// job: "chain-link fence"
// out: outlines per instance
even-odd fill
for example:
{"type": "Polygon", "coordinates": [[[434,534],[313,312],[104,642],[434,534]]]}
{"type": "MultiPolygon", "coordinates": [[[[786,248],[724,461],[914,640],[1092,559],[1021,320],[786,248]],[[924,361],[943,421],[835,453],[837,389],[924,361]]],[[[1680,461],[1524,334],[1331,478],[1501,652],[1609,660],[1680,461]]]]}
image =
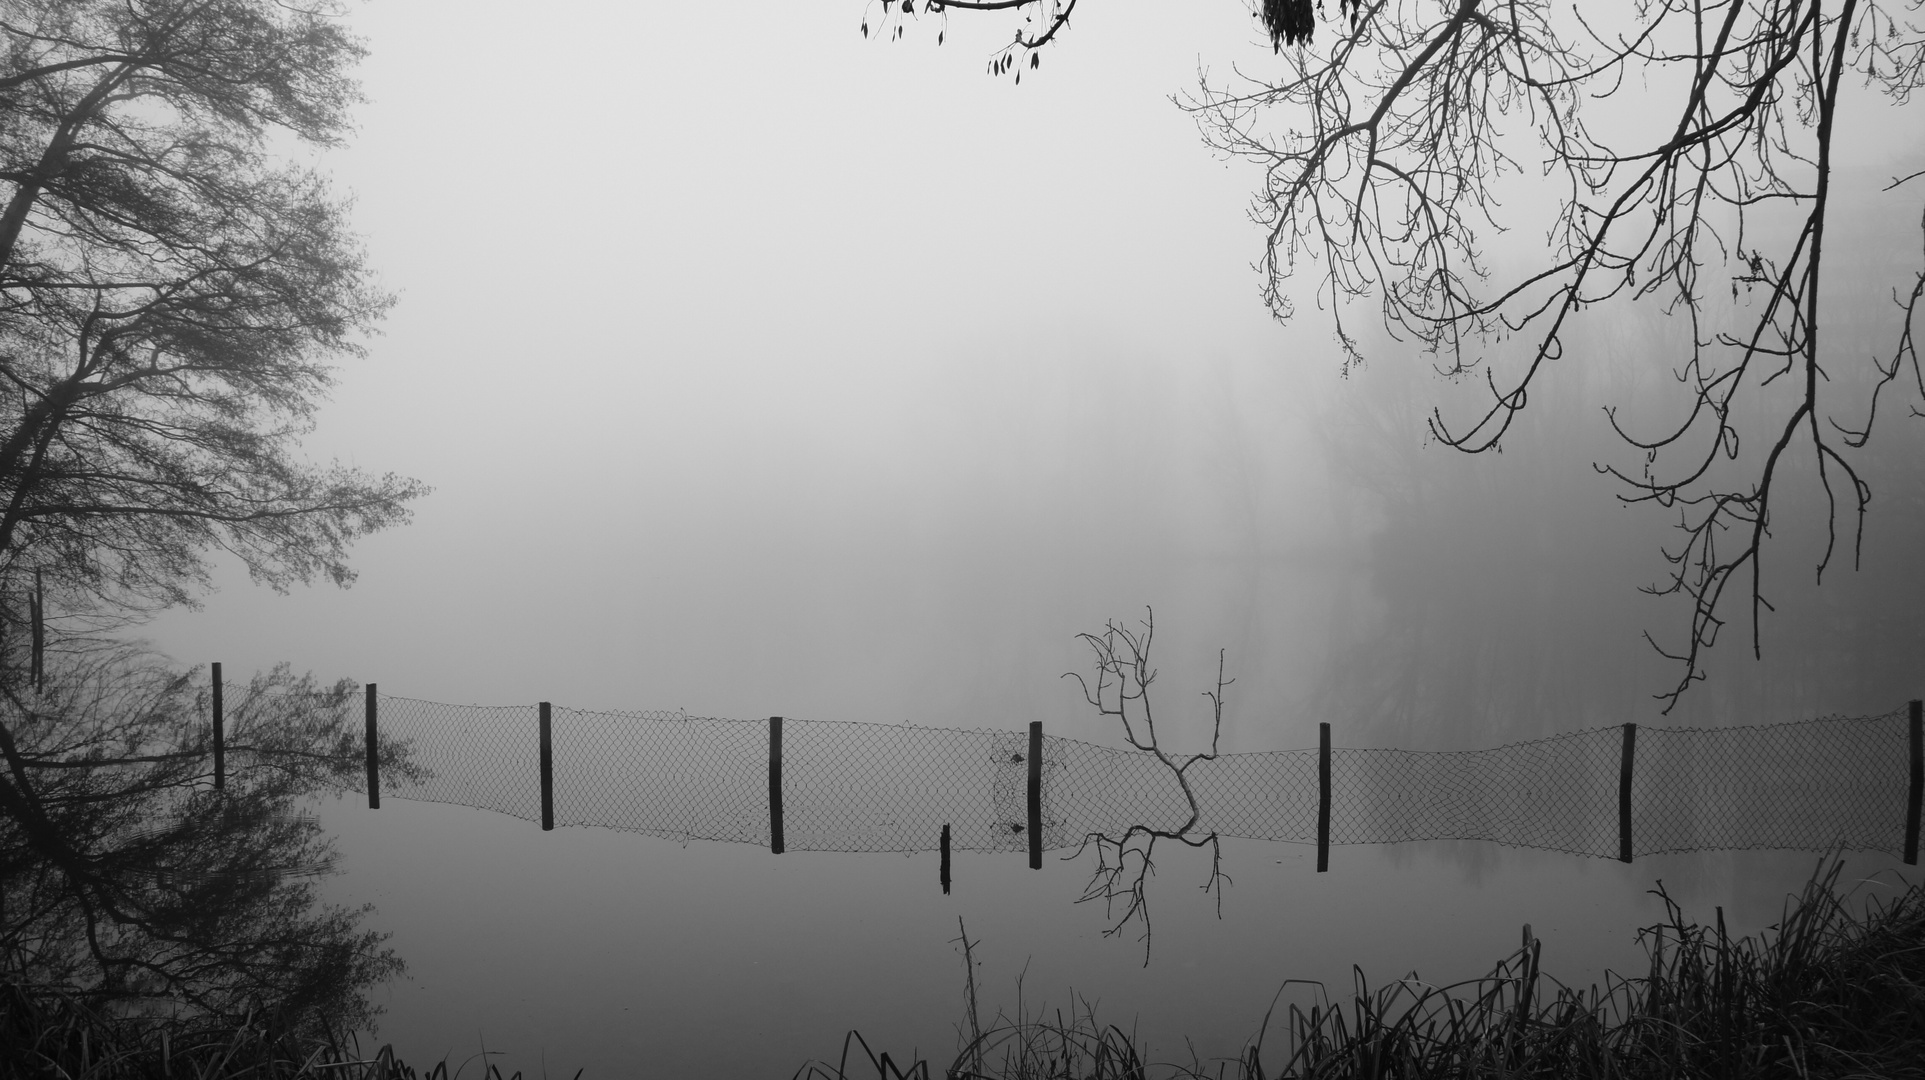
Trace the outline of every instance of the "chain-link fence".
{"type": "MultiPolygon", "coordinates": [[[[1604,857],[1710,849],[1870,850],[1905,855],[1908,816],[1917,816],[1915,718],[1902,709],[1889,714],[1748,727],[1638,729],[1632,756],[1624,727],[1600,728],[1477,751],[1441,752],[1336,748],[1329,753],[1329,844],[1378,844],[1437,839],[1470,839],[1604,857]]],[[[956,850],[1027,850],[1028,733],[786,719],[781,722],[779,781],[782,839],[789,850],[914,852],[933,850],[946,824],[956,850]]],[[[674,838],[771,844],[771,722],[695,717],[679,712],[595,712],[556,707],[551,709],[552,819],[556,825],[594,825],[674,838]]],[[[1318,843],[1320,750],[1225,754],[1189,767],[1197,820],[1172,768],[1149,753],[1045,736],[1040,777],[1042,847],[1071,848],[1091,834],[1120,835],[1132,826],[1285,842],[1318,843]]],[[[404,754],[414,777],[384,771],[382,788],[389,796],[486,808],[535,822],[543,819],[539,708],[462,706],[383,696],[378,698],[379,735],[404,754]]]]}

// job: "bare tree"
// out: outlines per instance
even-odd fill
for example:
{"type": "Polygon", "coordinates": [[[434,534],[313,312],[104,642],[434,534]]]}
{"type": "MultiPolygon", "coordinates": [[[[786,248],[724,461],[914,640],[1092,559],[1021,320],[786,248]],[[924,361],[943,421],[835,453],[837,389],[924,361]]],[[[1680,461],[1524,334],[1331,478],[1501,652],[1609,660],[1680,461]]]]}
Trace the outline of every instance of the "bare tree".
{"type": "Polygon", "coordinates": [[[1116,718],[1130,747],[1153,755],[1175,780],[1189,811],[1186,820],[1172,829],[1133,822],[1119,834],[1089,833],[1065,859],[1074,859],[1093,849],[1098,861],[1078,903],[1101,900],[1112,923],[1104,936],[1116,935],[1133,922],[1141,923],[1147,967],[1152,929],[1146,886],[1154,871],[1153,853],[1158,840],[1168,840],[1194,848],[1209,848],[1212,868],[1201,889],[1215,893],[1220,916],[1222,888],[1231,881],[1222,871],[1220,841],[1215,831],[1199,832],[1200,810],[1188,771],[1198,762],[1217,759],[1225,689],[1234,681],[1223,678],[1224,654],[1220,651],[1216,688],[1202,693],[1212,704],[1212,726],[1209,752],[1186,755],[1174,754],[1164,748],[1158,734],[1149,690],[1157,674],[1149,658],[1154,633],[1153,610],[1147,610],[1139,631],[1110,620],[1101,634],[1084,633],[1078,637],[1091,647],[1095,660],[1094,682],[1075,671],[1062,676],[1077,680],[1086,699],[1101,715],[1116,718]]]}
{"type": "MultiPolygon", "coordinates": [[[[1797,469],[1808,471],[1824,498],[1818,580],[1848,548],[1856,566],[1872,494],[1860,463],[1884,398],[1903,393],[1915,417],[1925,396],[1916,335],[1925,275],[1886,283],[1895,324],[1887,344],[1868,357],[1840,351],[1827,311],[1828,223],[1837,217],[1838,120],[1845,110],[1907,105],[1925,80],[1925,27],[1917,0],[1649,0],[1618,6],[1531,0],[1338,0],[1328,41],[1316,42],[1310,0],[1265,0],[1259,12],[1282,73],[1236,69],[1228,83],[1208,80],[1184,102],[1216,149],[1260,164],[1265,178],[1252,212],[1265,231],[1263,298],[1279,320],[1295,314],[1290,282],[1302,261],[1317,265],[1316,301],[1331,314],[1346,367],[1364,358],[1346,308],[1371,297],[1392,336],[1418,345],[1448,377],[1482,381],[1490,396],[1464,417],[1431,413],[1427,427],[1439,442],[1470,454],[1497,450],[1544,374],[1556,368],[1593,307],[1655,303],[1681,328],[1679,345],[1658,359],[1676,379],[1677,408],[1637,421],[1606,411],[1634,466],[1598,465],[1621,484],[1620,498],[1675,513],[1679,535],[1653,593],[1684,598],[1691,610],[1683,640],[1651,643],[1679,666],[1677,682],[1658,696],[1669,708],[1703,675],[1705,655],[1730,617],[1728,591],[1747,598],[1753,656],[1768,601],[1764,560],[1797,469]],[[1519,258],[1494,258],[1496,235],[1528,224],[1532,250],[1519,258]],[[1539,220],[1528,216],[1524,188],[1556,195],[1539,220]]],[[[1019,10],[1028,21],[989,64],[995,73],[1027,69],[1068,24],[1075,0],[926,1],[920,12],[1019,10]]],[[[1915,190],[1924,170],[1892,178],[1885,190],[1915,190]]],[[[884,8],[897,33],[916,6],[884,8]]]]}
{"type": "Polygon", "coordinates": [[[372,284],[340,199],[321,175],[276,156],[288,146],[328,147],[340,140],[359,92],[346,71],[363,53],[332,2],[286,5],[256,0],[0,0],[0,391],[0,580],[38,569],[66,609],[97,600],[118,611],[190,602],[206,580],[205,551],[225,548],[275,588],[322,577],[348,583],[347,545],[362,534],[406,520],[405,503],[426,490],[415,480],[307,464],[297,443],[332,378],[327,359],[352,353],[391,301],[372,284]]]}
{"type": "Polygon", "coordinates": [[[360,93],[349,71],[363,54],[336,0],[0,0],[0,633],[0,891],[0,942],[13,975],[63,982],[108,1000],[167,1001],[220,1013],[263,999],[291,1010],[293,1023],[356,1023],[368,1015],[362,991],[398,967],[349,913],[318,906],[309,882],[332,862],[317,825],[294,805],[357,758],[338,707],[349,686],[323,690],[280,669],[256,681],[231,712],[235,766],[224,791],[210,791],[205,713],[184,677],[130,647],[72,639],[48,679],[23,680],[7,656],[23,636],[5,600],[41,580],[61,621],[124,620],[193,599],[207,583],[207,552],[226,550],[273,588],[317,578],[348,584],[347,549],[358,536],[405,521],[418,481],[303,461],[298,445],[332,380],[330,360],[355,354],[391,299],[373,284],[341,198],[320,173],[290,157],[338,144],[360,93]]]}

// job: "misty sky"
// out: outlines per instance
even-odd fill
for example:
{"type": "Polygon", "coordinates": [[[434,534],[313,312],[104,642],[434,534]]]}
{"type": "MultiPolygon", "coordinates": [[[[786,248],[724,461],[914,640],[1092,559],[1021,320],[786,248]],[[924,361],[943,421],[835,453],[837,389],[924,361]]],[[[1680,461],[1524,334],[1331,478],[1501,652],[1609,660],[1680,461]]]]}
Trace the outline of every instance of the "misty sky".
{"type": "MultiPolygon", "coordinates": [[[[1345,381],[1326,319],[1308,302],[1290,328],[1271,321],[1258,298],[1261,234],[1245,215],[1257,173],[1214,158],[1169,96],[1194,86],[1199,68],[1278,66],[1243,4],[1094,3],[1019,87],[982,71],[1011,24],[991,19],[922,20],[899,42],[865,40],[859,0],[720,5],[370,3],[353,14],[370,47],[359,137],[321,162],[352,193],[375,268],[400,300],[365,359],[346,361],[309,451],[435,484],[412,525],[360,544],[358,585],[273,595],[229,567],[203,610],[158,619],[154,639],[184,663],[222,659],[234,673],[280,662],[422,698],[999,727],[1045,718],[1058,733],[1111,739],[1057,675],[1084,665],[1073,634],[1156,607],[1166,710],[1196,716],[1222,646],[1233,687],[1229,749],[1308,745],[1321,718],[1431,749],[1475,736],[1652,717],[1648,694],[1666,687],[1637,630],[1677,630],[1679,613],[1635,594],[1656,573],[1663,521],[1620,509],[1588,463],[1609,450],[1592,393],[1622,391],[1650,359],[1633,326],[1587,336],[1600,363],[1570,374],[1503,459],[1456,460],[1423,442],[1422,414],[1453,391],[1381,338],[1369,369],[1345,381]],[[1448,725],[1394,718],[1369,680],[1406,662],[1431,665],[1448,725]],[[1570,693],[1572,665],[1593,703],[1551,716],[1542,694],[1570,693]],[[1434,620],[1449,646],[1394,644],[1434,620]],[[1546,688],[1499,708],[1490,686],[1546,688]],[[1388,490],[1425,492],[1399,519],[1388,490]]],[[[1918,690],[1908,674],[1814,689],[1834,709],[1884,711],[1918,690]]],[[[1920,163],[1918,147],[1859,133],[1860,160],[1920,163]]]]}

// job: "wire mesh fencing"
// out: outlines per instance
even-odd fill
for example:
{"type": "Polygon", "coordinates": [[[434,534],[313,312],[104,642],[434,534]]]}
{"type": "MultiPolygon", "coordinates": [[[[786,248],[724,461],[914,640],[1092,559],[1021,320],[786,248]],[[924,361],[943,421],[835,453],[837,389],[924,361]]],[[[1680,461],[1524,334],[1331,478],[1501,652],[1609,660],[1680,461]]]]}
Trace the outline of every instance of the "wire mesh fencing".
{"type": "Polygon", "coordinates": [[[1828,847],[1901,853],[1909,818],[1912,833],[1910,859],[1916,859],[1918,802],[1916,772],[1917,739],[1915,711],[1909,731],[1905,712],[1879,717],[1839,718],[1748,728],[1652,728],[1639,731],[1639,769],[1633,784],[1633,801],[1644,821],[1636,848],[1639,854],[1710,849],[1775,848],[1821,850],[1828,847]]]}
{"type": "MultiPolygon", "coordinates": [[[[611,712],[552,707],[545,754],[537,706],[463,706],[381,695],[376,706],[387,796],[484,808],[528,820],[554,824],[602,826],[672,839],[751,843],[781,850],[914,852],[934,850],[946,825],[958,851],[1022,851],[1036,832],[1045,851],[1074,847],[1092,835],[1119,836],[1135,825],[1164,832],[1333,845],[1464,839],[1603,857],[1718,849],[1870,850],[1916,859],[1921,757],[1918,706],[1881,715],[1726,728],[1598,728],[1480,750],[1448,752],[1334,748],[1224,754],[1187,767],[1188,798],[1173,766],[1150,753],[1043,736],[1037,813],[1029,812],[1028,732],[787,719],[746,721],[664,712],[611,712]],[[1329,773],[1327,832],[1320,831],[1324,768],[1329,773]]],[[[349,775],[338,786],[366,794],[366,784],[349,775]]]]}
{"type": "Polygon", "coordinates": [[[1622,731],[1615,727],[1588,730],[1476,751],[1416,752],[1397,750],[1339,750],[1333,752],[1331,843],[1392,843],[1408,840],[1471,839],[1568,852],[1616,856],[1619,852],[1619,789],[1622,731]]]}

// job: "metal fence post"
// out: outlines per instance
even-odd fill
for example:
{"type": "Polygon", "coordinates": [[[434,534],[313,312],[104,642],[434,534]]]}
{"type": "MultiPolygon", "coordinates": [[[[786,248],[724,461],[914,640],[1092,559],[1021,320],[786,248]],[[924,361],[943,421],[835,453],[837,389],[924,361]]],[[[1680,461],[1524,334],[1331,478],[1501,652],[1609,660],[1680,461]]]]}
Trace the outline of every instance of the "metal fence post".
{"type": "Polygon", "coordinates": [[[1921,798],[1925,793],[1925,726],[1922,722],[1922,712],[1925,708],[1925,703],[1915,699],[1909,702],[1909,784],[1904,854],[1904,862],[1909,865],[1917,865],[1921,820],[1921,798]]]}
{"type": "Polygon", "coordinates": [[[212,662],[211,667],[211,703],[213,743],[214,790],[224,790],[224,724],[222,666],[220,662],[212,662]]]}
{"type": "Polygon", "coordinates": [[[1626,863],[1633,862],[1632,789],[1637,724],[1625,722],[1623,729],[1619,787],[1619,860],[1626,863]]]}
{"type": "Polygon", "coordinates": [[[1328,872],[1328,863],[1331,799],[1331,724],[1322,721],[1319,725],[1319,802],[1317,828],[1317,873],[1328,872]]]}
{"type": "Polygon", "coordinates": [[[545,701],[539,703],[539,764],[542,820],[540,825],[545,832],[554,830],[551,714],[551,704],[545,701]]]}
{"type": "Polygon", "coordinates": [[[951,826],[946,822],[942,827],[940,838],[940,862],[939,877],[943,895],[949,895],[951,890],[951,826]]]}
{"type": "Polygon", "coordinates": [[[782,751],[783,717],[773,715],[769,720],[769,765],[768,769],[770,828],[770,849],[772,853],[780,854],[785,852],[784,813],[782,798],[782,751]]]}
{"type": "Polygon", "coordinates": [[[369,682],[365,689],[365,746],[368,804],[371,809],[380,808],[377,714],[377,685],[369,682]]]}
{"type": "Polygon", "coordinates": [[[1042,721],[1032,721],[1029,725],[1029,756],[1027,772],[1027,827],[1029,831],[1029,868],[1040,869],[1042,865],[1041,786],[1042,762],[1042,721]]]}

